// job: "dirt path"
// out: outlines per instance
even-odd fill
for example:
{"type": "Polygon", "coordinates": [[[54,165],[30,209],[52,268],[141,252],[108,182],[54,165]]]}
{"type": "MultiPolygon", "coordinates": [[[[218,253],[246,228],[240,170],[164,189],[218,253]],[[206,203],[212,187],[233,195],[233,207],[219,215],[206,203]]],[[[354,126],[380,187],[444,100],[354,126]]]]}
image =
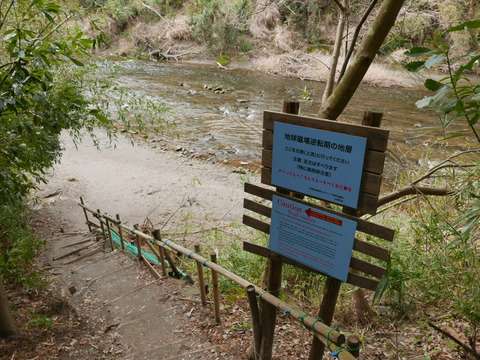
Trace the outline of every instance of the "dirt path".
{"type": "Polygon", "coordinates": [[[77,204],[80,196],[84,198],[87,206],[111,214],[120,214],[126,223],[143,223],[148,218],[150,222],[161,227],[169,220],[165,228],[173,231],[184,224],[187,212],[189,222],[218,224],[241,220],[243,191],[240,176],[223,166],[188,158],[180,154],[151,148],[143,145],[132,147],[128,141],[121,139],[114,149],[103,136],[100,140],[103,150],[99,152],[88,139],[76,149],[71,140],[65,136],[65,151],[61,163],[56,166],[47,185],[42,188],[40,195],[47,198],[40,212],[50,226],[43,234],[49,239],[49,248],[43,259],[45,265],[54,267],[54,284],[58,293],[68,299],[69,303],[96,331],[89,341],[82,339],[72,345],[68,355],[59,358],[81,358],[95,351],[95,341],[103,343],[103,358],[128,359],[232,359],[239,356],[234,352],[222,353],[200,329],[190,324],[192,312],[199,313],[198,304],[180,300],[191,295],[194,290],[182,281],[166,278],[155,280],[133,257],[106,249],[79,261],[75,261],[77,256],[96,248],[95,240],[88,237],[83,212],[77,204]],[[80,247],[90,244],[90,248],[63,258],[58,258],[80,247]]]}

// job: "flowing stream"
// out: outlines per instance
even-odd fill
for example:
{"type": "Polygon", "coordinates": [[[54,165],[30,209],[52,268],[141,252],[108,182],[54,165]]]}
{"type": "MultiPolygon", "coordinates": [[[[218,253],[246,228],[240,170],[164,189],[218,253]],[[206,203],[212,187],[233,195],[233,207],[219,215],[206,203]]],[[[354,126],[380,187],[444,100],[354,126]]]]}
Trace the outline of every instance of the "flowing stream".
{"type": "MultiPolygon", "coordinates": [[[[281,111],[284,99],[303,99],[299,114],[307,116],[316,116],[320,103],[315,100],[321,98],[324,87],[323,83],[272,75],[240,68],[232,70],[221,69],[215,65],[166,62],[159,63],[151,62],[128,61],[117,63],[124,70],[119,73],[117,81],[122,88],[141,93],[164,102],[172,110],[164,117],[177,123],[179,138],[171,141],[193,153],[214,155],[217,159],[224,159],[258,163],[261,156],[262,115],[264,110],[281,111]]],[[[362,86],[357,92],[339,120],[356,124],[360,124],[365,110],[382,111],[384,115],[382,126],[390,131],[390,162],[396,163],[390,168],[411,166],[425,157],[427,151],[441,135],[439,129],[431,129],[438,126],[438,117],[430,110],[417,109],[414,103],[425,95],[423,91],[401,88],[390,89],[366,86],[362,86]]],[[[435,146],[435,156],[441,157],[438,147],[442,149],[443,157],[461,144],[450,143],[449,145],[435,146]]],[[[386,172],[387,179],[395,176],[386,172]]]]}

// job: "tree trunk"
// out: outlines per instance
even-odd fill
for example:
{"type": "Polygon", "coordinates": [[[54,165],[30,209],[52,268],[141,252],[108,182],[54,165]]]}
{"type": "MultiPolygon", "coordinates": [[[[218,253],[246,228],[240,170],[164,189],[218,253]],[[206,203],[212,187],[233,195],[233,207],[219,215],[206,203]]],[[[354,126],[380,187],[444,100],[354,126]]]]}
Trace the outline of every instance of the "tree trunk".
{"type": "Polygon", "coordinates": [[[343,42],[344,30],[347,22],[348,16],[349,0],[344,0],[344,3],[337,3],[340,9],[340,15],[339,22],[337,28],[336,37],[333,51],[332,58],[329,75],[324,93],[322,99],[322,103],[325,102],[332,93],[334,87],[339,58],[341,49],[343,42]]]}
{"type": "Polygon", "coordinates": [[[345,75],[333,91],[332,95],[322,104],[319,113],[319,117],[334,120],[342,113],[360,84],[387,35],[394,24],[398,14],[405,0],[385,0],[382,5],[373,24],[366,34],[362,42],[352,63],[347,70],[345,75]]]}
{"type": "Polygon", "coordinates": [[[11,337],[17,335],[17,329],[9,308],[6,291],[4,287],[2,274],[0,271],[0,338],[11,337]]]}

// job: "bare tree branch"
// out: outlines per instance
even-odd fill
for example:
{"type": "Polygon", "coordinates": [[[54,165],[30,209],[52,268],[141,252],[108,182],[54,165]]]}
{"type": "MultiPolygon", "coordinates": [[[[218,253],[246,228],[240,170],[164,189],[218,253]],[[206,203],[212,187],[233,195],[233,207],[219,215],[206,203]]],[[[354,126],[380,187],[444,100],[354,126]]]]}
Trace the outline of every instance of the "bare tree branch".
{"type": "Polygon", "coordinates": [[[459,345],[467,352],[471,354],[476,358],[474,359],[480,359],[480,354],[478,353],[467,345],[461,340],[456,337],[449,332],[439,327],[431,322],[428,322],[429,327],[430,326],[452,340],[459,345]]]}
{"type": "Polygon", "coordinates": [[[409,185],[387,194],[383,195],[379,198],[378,206],[381,206],[407,195],[417,194],[439,196],[446,196],[454,194],[457,190],[442,188],[438,189],[438,188],[425,187],[417,186],[418,183],[430,177],[437,172],[443,169],[450,168],[456,168],[463,169],[478,166],[475,164],[467,164],[463,165],[454,163],[452,159],[470,153],[480,152],[480,149],[474,149],[458,153],[451,156],[447,159],[438,164],[432,168],[425,174],[415,180],[409,185]]]}
{"type": "Polygon", "coordinates": [[[436,196],[445,196],[452,195],[456,191],[450,189],[442,188],[438,188],[424,187],[416,186],[412,184],[380,197],[378,202],[378,206],[381,206],[398,199],[405,196],[415,194],[429,195],[436,196]]]}
{"type": "Polygon", "coordinates": [[[166,18],[157,10],[150,6],[142,2],[140,3],[149,10],[156,14],[158,16],[163,20],[165,20],[170,27],[172,26],[171,22],[166,18]]]}
{"type": "Polygon", "coordinates": [[[412,184],[416,184],[425,179],[429,177],[434,173],[444,168],[455,167],[463,168],[476,166],[475,164],[461,165],[455,164],[452,160],[458,157],[466,154],[480,152],[480,149],[475,149],[471,150],[463,151],[462,152],[455,154],[438,164],[427,172],[427,173],[418,179],[412,182],[412,184]],[[444,165],[450,162],[454,164],[450,165],[444,165]]]}

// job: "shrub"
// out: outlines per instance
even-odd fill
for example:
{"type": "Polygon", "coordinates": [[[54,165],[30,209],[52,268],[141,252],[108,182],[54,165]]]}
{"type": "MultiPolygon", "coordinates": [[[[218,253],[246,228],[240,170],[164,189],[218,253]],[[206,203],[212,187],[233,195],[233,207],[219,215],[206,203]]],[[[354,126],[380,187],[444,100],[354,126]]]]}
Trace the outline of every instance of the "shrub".
{"type": "Polygon", "coordinates": [[[40,240],[33,235],[29,228],[25,211],[20,208],[9,208],[5,206],[0,206],[0,271],[3,275],[5,282],[11,284],[20,284],[26,286],[33,286],[39,281],[36,273],[32,272],[34,261],[38,250],[44,245],[44,241],[40,240]]]}

